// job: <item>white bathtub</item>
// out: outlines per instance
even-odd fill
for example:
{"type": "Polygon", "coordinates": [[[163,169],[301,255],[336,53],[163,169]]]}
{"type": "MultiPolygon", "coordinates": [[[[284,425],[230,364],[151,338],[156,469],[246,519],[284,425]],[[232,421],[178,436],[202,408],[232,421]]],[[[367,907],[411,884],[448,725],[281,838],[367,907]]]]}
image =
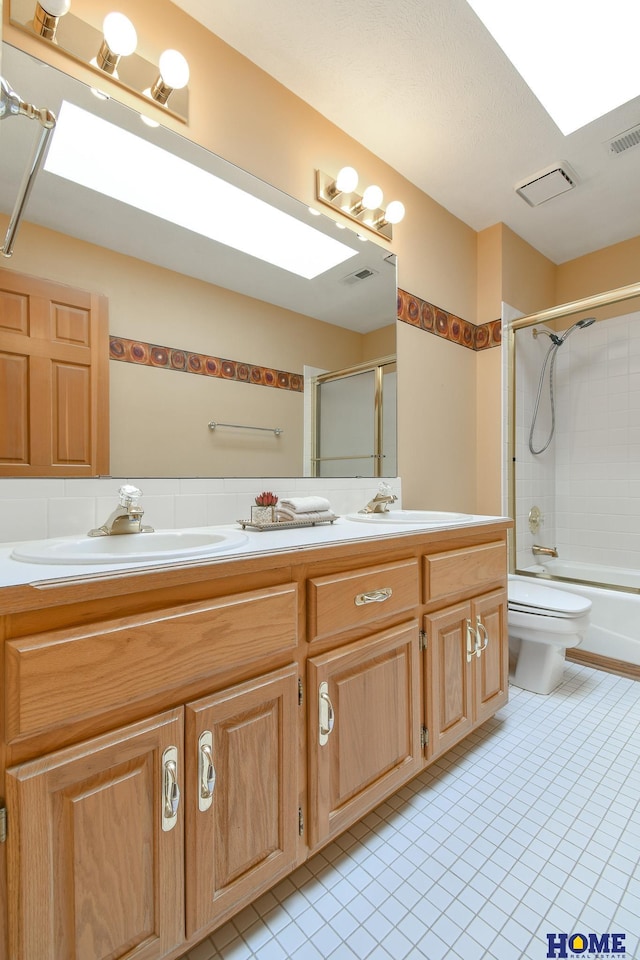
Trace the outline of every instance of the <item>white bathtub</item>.
{"type": "MultiPolygon", "coordinates": [[[[587,634],[578,650],[640,666],[640,594],[623,592],[577,583],[571,583],[545,579],[544,585],[574,593],[588,598],[592,601],[591,621],[587,634]]],[[[613,568],[599,567],[591,564],[552,559],[541,564],[527,568],[533,573],[552,573],[556,576],[587,579],[603,582],[610,578],[610,572],[613,568]]],[[[640,571],[624,570],[624,574],[630,577],[635,574],[637,587],[640,587],[640,571]]],[[[633,586],[630,579],[624,586],[633,586]]]]}

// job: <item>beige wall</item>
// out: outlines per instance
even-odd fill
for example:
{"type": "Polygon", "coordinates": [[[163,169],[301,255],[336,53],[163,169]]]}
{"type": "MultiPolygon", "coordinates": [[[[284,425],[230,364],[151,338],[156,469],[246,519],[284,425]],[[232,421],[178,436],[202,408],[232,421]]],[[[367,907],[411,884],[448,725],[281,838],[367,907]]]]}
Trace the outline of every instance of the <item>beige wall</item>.
{"type": "MultiPolygon", "coordinates": [[[[629,285],[640,281],[640,236],[638,236],[560,265],[557,269],[557,303],[567,303],[606,291],[629,285]]],[[[640,309],[640,298],[590,312],[601,319],[640,309]]]]}
{"type": "Polygon", "coordinates": [[[408,508],[472,511],[476,510],[476,427],[475,420],[476,386],[476,354],[470,350],[420,330],[406,323],[398,323],[398,353],[402,360],[398,381],[399,405],[407,415],[399,420],[399,447],[405,454],[405,464],[410,451],[411,470],[401,467],[400,473],[403,479],[403,505],[408,508]]]}

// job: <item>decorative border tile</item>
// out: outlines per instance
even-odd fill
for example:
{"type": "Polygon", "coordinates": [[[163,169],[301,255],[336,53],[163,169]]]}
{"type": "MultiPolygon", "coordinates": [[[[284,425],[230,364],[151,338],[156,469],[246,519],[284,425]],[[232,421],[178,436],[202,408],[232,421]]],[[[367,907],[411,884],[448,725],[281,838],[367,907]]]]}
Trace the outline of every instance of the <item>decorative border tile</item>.
{"type": "Polygon", "coordinates": [[[501,345],[501,321],[498,320],[479,325],[475,325],[449,313],[444,310],[398,288],[397,311],[398,319],[433,334],[476,351],[501,345]]]}
{"type": "Polygon", "coordinates": [[[249,383],[260,386],[271,387],[303,393],[304,389],[304,379],[300,374],[258,366],[178,349],[119,337],[110,336],[109,359],[181,372],[249,383]]]}

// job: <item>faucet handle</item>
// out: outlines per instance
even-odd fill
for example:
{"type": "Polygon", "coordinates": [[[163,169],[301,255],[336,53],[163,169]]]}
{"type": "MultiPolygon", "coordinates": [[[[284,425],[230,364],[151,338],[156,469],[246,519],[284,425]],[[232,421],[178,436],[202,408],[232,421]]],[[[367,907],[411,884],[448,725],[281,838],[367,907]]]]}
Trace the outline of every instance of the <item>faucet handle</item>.
{"type": "Polygon", "coordinates": [[[120,504],[125,507],[135,506],[142,495],[142,491],[133,485],[129,484],[124,484],[119,489],[119,496],[120,504]]]}

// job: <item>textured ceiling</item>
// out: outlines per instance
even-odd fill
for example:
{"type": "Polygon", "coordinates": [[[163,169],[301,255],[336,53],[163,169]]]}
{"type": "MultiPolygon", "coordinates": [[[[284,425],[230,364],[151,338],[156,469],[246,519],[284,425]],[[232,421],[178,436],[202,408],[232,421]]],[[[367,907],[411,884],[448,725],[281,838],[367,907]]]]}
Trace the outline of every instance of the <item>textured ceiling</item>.
{"type": "MultiPolygon", "coordinates": [[[[605,142],[640,122],[640,97],[570,135],[563,136],[464,0],[269,0],[176,0],[176,4],[307,102],[477,231],[502,221],[557,264],[640,234],[640,145],[617,156],[609,155],[605,142]],[[562,159],[577,173],[578,187],[533,209],[514,193],[514,186],[562,159]]],[[[580,15],[601,15],[601,3],[581,0],[580,15]]]]}

